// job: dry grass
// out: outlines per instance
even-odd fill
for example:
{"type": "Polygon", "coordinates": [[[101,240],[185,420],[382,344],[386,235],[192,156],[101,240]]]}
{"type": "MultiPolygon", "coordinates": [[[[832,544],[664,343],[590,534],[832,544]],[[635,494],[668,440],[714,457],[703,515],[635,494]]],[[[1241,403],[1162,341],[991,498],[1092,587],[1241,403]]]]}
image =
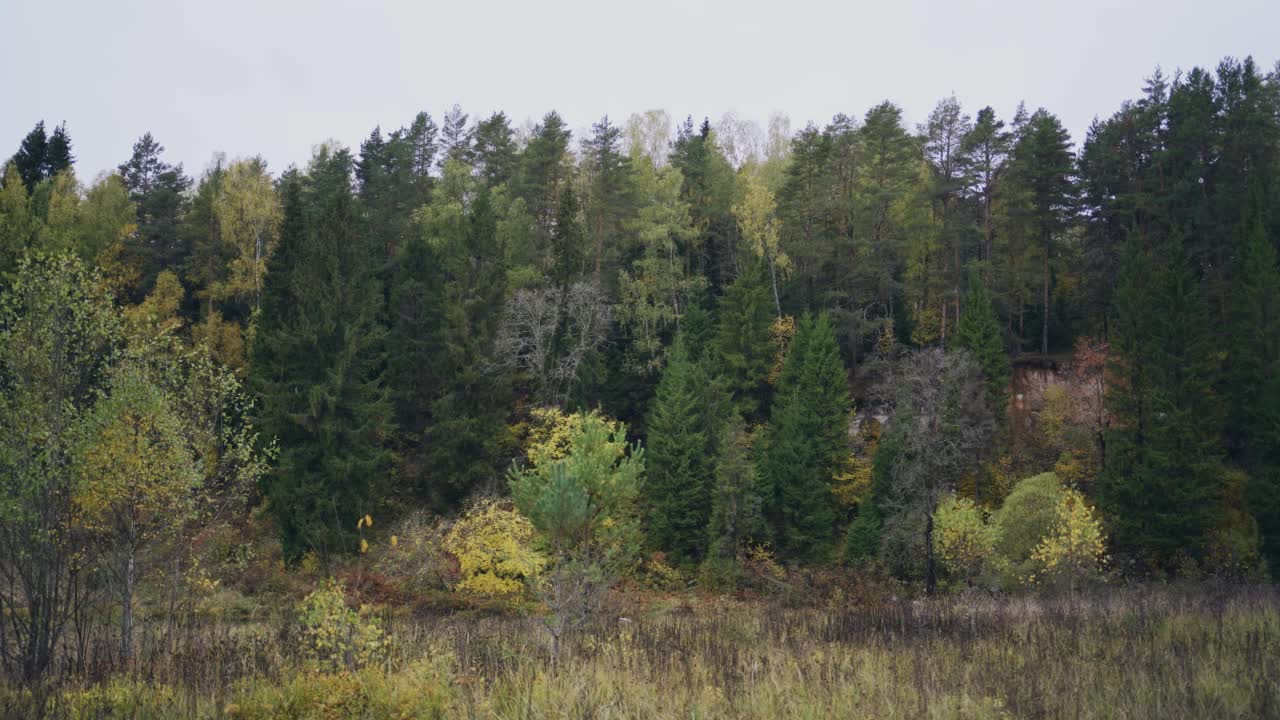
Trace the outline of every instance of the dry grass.
{"type": "MultiPolygon", "coordinates": [[[[612,616],[571,639],[557,667],[551,665],[548,639],[538,617],[449,615],[389,620],[393,649],[379,667],[329,677],[301,668],[295,633],[287,621],[253,625],[213,625],[188,630],[176,651],[145,641],[139,663],[130,671],[106,665],[86,674],[60,695],[58,716],[115,718],[214,717],[704,718],[1095,718],[1255,718],[1280,716],[1280,597],[1271,589],[1199,591],[1133,590],[1060,600],[961,598],[854,606],[800,607],[699,596],[629,608],[627,620],[612,616]],[[99,705],[86,709],[85,697],[93,693],[99,705]]],[[[16,714],[21,696],[11,690],[5,710],[16,714]]]]}

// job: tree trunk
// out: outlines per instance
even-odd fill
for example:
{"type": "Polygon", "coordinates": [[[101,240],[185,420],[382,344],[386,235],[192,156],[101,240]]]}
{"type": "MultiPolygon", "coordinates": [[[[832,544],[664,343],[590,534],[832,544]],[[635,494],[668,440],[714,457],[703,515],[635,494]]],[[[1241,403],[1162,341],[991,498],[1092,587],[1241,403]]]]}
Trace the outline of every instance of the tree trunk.
{"type": "Polygon", "coordinates": [[[1043,288],[1042,341],[1041,351],[1043,356],[1048,354],[1048,338],[1050,314],[1050,285],[1051,281],[1049,263],[1049,250],[1048,239],[1046,236],[1045,240],[1043,258],[1043,271],[1044,275],[1043,288]]]}
{"type": "Polygon", "coordinates": [[[121,646],[122,658],[126,664],[132,663],[133,655],[133,648],[132,644],[133,626],[132,601],[135,564],[135,556],[134,551],[131,547],[127,552],[122,582],[121,646]]]}
{"type": "Polygon", "coordinates": [[[933,526],[932,513],[927,516],[925,535],[926,551],[926,594],[933,595],[936,590],[936,573],[935,558],[932,544],[933,526]]]}
{"type": "Polygon", "coordinates": [[[773,258],[770,258],[769,265],[772,282],[773,296],[774,294],[776,312],[779,319],[782,316],[780,304],[780,299],[776,274],[776,267],[773,258]]]}

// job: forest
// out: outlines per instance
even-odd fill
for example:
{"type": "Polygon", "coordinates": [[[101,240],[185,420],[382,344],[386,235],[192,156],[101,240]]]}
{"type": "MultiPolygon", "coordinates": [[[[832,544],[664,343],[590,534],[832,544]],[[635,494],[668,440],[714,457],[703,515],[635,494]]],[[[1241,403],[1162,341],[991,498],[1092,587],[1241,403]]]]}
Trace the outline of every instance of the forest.
{"type": "Polygon", "coordinates": [[[1083,138],[1072,138],[1052,110],[1019,106],[1011,117],[946,96],[914,127],[893,101],[797,129],[780,113],[763,127],[732,114],[702,120],[650,110],[574,132],[555,110],[521,128],[501,111],[475,118],[458,106],[373,129],[357,149],[320,141],[305,167],[269,168],[263,158],[216,155],[198,175],[168,159],[160,139],[144,131],[114,171],[78,178],[71,127],[38,121],[4,164],[0,194],[0,716],[20,718],[795,717],[1267,717],[1280,709],[1280,351],[1280,71],[1229,57],[1211,69],[1151,73],[1138,97],[1100,113],[1083,138]]]}

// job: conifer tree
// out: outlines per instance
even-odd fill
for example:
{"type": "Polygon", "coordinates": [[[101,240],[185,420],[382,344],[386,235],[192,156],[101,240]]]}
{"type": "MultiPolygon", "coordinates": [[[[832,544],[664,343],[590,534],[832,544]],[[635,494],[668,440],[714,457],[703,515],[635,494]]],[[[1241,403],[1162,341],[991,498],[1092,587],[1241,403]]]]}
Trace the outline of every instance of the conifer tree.
{"type": "Polygon", "coordinates": [[[823,456],[822,465],[824,481],[829,482],[844,464],[849,456],[848,442],[850,401],[847,373],[829,316],[824,312],[817,316],[804,316],[798,324],[778,380],[776,398],[785,398],[793,392],[799,392],[803,402],[815,412],[819,419],[819,439],[823,456]]]}
{"type": "Polygon", "coordinates": [[[829,485],[824,479],[826,459],[821,439],[821,417],[805,401],[802,393],[797,390],[789,393],[776,404],[764,437],[758,464],[759,490],[765,518],[772,526],[772,532],[779,548],[787,557],[799,560],[817,560],[829,551],[835,517],[829,485]]]}
{"type": "Polygon", "coordinates": [[[48,177],[46,173],[48,148],[48,138],[43,121],[40,121],[24,138],[12,160],[28,192],[32,192],[37,184],[48,177]]]}
{"type": "Polygon", "coordinates": [[[1004,347],[1001,330],[985,284],[976,273],[971,273],[967,292],[954,339],[955,346],[967,350],[981,369],[986,380],[988,396],[996,416],[1001,417],[1006,404],[1011,373],[1011,365],[1004,347]]]}
{"type": "Polygon", "coordinates": [[[751,447],[752,438],[739,414],[734,413],[724,425],[719,440],[711,498],[711,516],[707,527],[708,541],[708,559],[732,560],[750,539],[762,536],[764,532],[760,497],[756,494],[759,486],[755,465],[752,460],[751,447]]]}
{"type": "Polygon", "coordinates": [[[1107,441],[1106,468],[1099,482],[1099,501],[1110,516],[1116,548],[1140,560],[1168,567],[1180,551],[1199,552],[1219,517],[1219,455],[1221,423],[1213,390],[1215,372],[1206,300],[1178,241],[1167,241],[1154,260],[1131,240],[1121,267],[1111,345],[1113,382],[1109,383],[1108,406],[1116,421],[1107,441]]]}
{"type": "Polygon", "coordinates": [[[648,525],[651,538],[656,546],[683,560],[698,559],[704,550],[714,472],[714,460],[709,453],[710,440],[720,429],[712,424],[704,398],[709,379],[699,366],[690,359],[683,340],[678,340],[668,355],[668,362],[657,390],[657,396],[647,416],[649,473],[646,488],[648,499],[648,525]]]}
{"type": "Polygon", "coordinates": [[[59,173],[69,169],[73,166],[75,159],[72,153],[72,147],[70,137],[64,123],[56,127],[49,139],[44,165],[44,173],[46,177],[54,177],[59,173]]]}
{"type": "Polygon", "coordinates": [[[1227,366],[1225,381],[1229,448],[1250,475],[1248,507],[1258,522],[1264,552],[1275,568],[1280,566],[1280,270],[1274,245],[1267,236],[1260,209],[1255,209],[1253,220],[1240,248],[1232,291],[1227,366]]]}
{"type": "Polygon", "coordinates": [[[182,164],[170,165],[160,158],[165,149],[148,132],[134,144],[131,159],[119,166],[118,170],[137,208],[138,230],[129,240],[125,248],[127,257],[139,270],[141,275],[139,284],[132,294],[138,301],[149,291],[160,271],[179,269],[185,261],[178,225],[187,201],[185,194],[192,182],[183,172],[182,164]]]}
{"type": "Polygon", "coordinates": [[[748,422],[762,421],[769,395],[768,378],[774,353],[771,332],[774,308],[767,271],[761,262],[755,262],[726,288],[719,304],[719,322],[715,345],[719,369],[733,394],[735,405],[748,422]]]}
{"type": "Polygon", "coordinates": [[[391,407],[382,377],[385,333],[380,324],[382,290],[373,273],[374,254],[367,237],[360,232],[358,210],[351,183],[353,161],[347,150],[323,147],[314,158],[305,181],[290,173],[284,180],[281,237],[264,289],[263,320],[254,341],[250,381],[260,398],[260,426],[265,437],[278,439],[280,450],[278,466],[264,481],[264,492],[279,523],[286,556],[294,561],[310,550],[324,556],[356,549],[355,519],[375,510],[389,457],[382,442],[392,429],[391,407]]]}

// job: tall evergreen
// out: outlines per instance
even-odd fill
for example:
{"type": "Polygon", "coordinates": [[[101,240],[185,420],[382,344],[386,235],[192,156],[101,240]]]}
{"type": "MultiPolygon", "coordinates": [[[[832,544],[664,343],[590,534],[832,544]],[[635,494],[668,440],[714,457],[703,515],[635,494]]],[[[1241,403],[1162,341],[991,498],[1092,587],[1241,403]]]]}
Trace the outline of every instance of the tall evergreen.
{"type": "Polygon", "coordinates": [[[73,166],[75,159],[72,153],[71,140],[64,123],[56,127],[50,137],[44,163],[44,172],[46,177],[52,177],[65,170],[69,169],[73,166]]]}
{"type": "Polygon", "coordinates": [[[1013,149],[1013,165],[1015,181],[1019,184],[1027,200],[1027,205],[1022,208],[1040,246],[1041,267],[1040,352],[1048,354],[1051,317],[1053,265],[1061,239],[1074,211],[1076,192],[1074,181],[1074,164],[1069,134],[1055,115],[1040,108],[1028,119],[1013,149]]]}
{"type": "Polygon", "coordinates": [[[967,292],[954,339],[955,346],[969,351],[981,369],[986,380],[988,396],[996,417],[1003,417],[1008,395],[1008,388],[1011,377],[1011,364],[1004,346],[1002,332],[985,284],[977,273],[971,273],[967,292]]]}
{"type": "Polygon", "coordinates": [[[822,451],[822,474],[824,482],[829,482],[849,458],[849,428],[851,403],[848,385],[848,375],[830,318],[825,312],[816,316],[805,316],[799,322],[779,377],[776,397],[784,400],[793,392],[799,392],[802,401],[817,414],[819,424],[817,437],[822,451]]]}
{"type": "Polygon", "coordinates": [[[767,271],[763,263],[755,262],[727,287],[720,299],[715,347],[719,368],[734,396],[735,405],[749,423],[764,420],[769,394],[768,378],[774,357],[774,343],[771,332],[774,316],[774,308],[767,271]]]}
{"type": "Polygon", "coordinates": [[[1258,522],[1264,552],[1275,568],[1280,566],[1280,269],[1274,244],[1266,234],[1261,210],[1255,199],[1254,217],[1239,250],[1232,289],[1227,366],[1224,385],[1227,402],[1228,445],[1234,456],[1247,470],[1250,477],[1247,505],[1258,522]]]}
{"type": "Polygon", "coordinates": [[[678,340],[668,355],[665,369],[647,418],[647,471],[648,519],[650,536],[656,546],[683,560],[698,559],[704,550],[715,466],[714,459],[709,451],[719,430],[705,397],[710,379],[699,365],[690,358],[683,340],[678,340]]]}
{"type": "Polygon", "coordinates": [[[1107,441],[1106,466],[1098,485],[1100,503],[1110,516],[1116,549],[1141,561],[1169,567],[1181,550],[1197,555],[1204,547],[1207,533],[1219,520],[1221,423],[1215,393],[1214,347],[1204,292],[1177,240],[1164,243],[1154,258],[1131,240],[1125,256],[1115,300],[1116,312],[1111,343],[1112,362],[1108,406],[1115,420],[1107,441]]]}
{"type": "Polygon", "coordinates": [[[711,489],[710,516],[707,528],[708,547],[707,554],[708,560],[732,561],[749,540],[763,535],[760,499],[756,493],[759,484],[751,453],[751,437],[741,417],[734,412],[722,428],[715,459],[714,481],[711,489]]]}
{"type": "Polygon", "coordinates": [[[477,124],[472,134],[475,171],[488,187],[493,188],[510,180],[515,173],[519,155],[516,139],[508,118],[503,112],[497,112],[477,124]]]}
{"type": "MultiPolygon", "coordinates": [[[[430,408],[431,421],[425,436],[422,467],[429,498],[440,507],[449,507],[476,487],[497,477],[502,463],[501,444],[508,410],[509,392],[504,378],[491,372],[491,353],[506,289],[503,255],[497,239],[496,222],[487,190],[476,187],[465,205],[443,194],[434,199],[424,229],[439,258],[443,275],[442,351],[435,365],[444,381],[430,408]]],[[[470,174],[466,167],[450,164],[454,171],[470,174]]]]}
{"type": "Polygon", "coordinates": [[[798,560],[818,560],[830,550],[835,516],[829,485],[824,478],[826,460],[821,438],[822,422],[817,412],[805,401],[802,393],[798,390],[789,393],[776,404],[763,439],[758,462],[759,490],[765,518],[772,527],[772,533],[778,547],[786,557],[798,560]]]}
{"type": "Polygon", "coordinates": [[[18,150],[12,160],[28,192],[32,192],[37,184],[48,177],[46,164],[49,144],[44,122],[40,121],[23,139],[18,150]]]}
{"type": "Polygon", "coordinates": [[[261,399],[258,425],[265,436],[278,438],[280,451],[277,467],[264,480],[264,492],[279,523],[286,556],[295,560],[309,550],[323,556],[356,550],[355,519],[377,508],[389,458],[383,444],[392,429],[392,409],[383,380],[385,332],[380,324],[383,294],[374,274],[374,251],[362,230],[351,180],[353,161],[348,151],[324,148],[315,156],[305,181],[291,175],[284,180],[281,238],[264,291],[263,322],[256,335],[249,380],[261,399]]]}
{"type": "Polygon", "coordinates": [[[148,131],[134,144],[131,159],[119,166],[118,170],[137,208],[138,231],[127,239],[125,248],[127,257],[141,273],[140,283],[133,293],[136,299],[141,299],[151,288],[157,275],[164,270],[177,270],[182,266],[184,249],[180,239],[179,223],[186,206],[186,192],[191,184],[190,178],[185,175],[181,164],[171,165],[162,160],[164,149],[148,131]]]}

